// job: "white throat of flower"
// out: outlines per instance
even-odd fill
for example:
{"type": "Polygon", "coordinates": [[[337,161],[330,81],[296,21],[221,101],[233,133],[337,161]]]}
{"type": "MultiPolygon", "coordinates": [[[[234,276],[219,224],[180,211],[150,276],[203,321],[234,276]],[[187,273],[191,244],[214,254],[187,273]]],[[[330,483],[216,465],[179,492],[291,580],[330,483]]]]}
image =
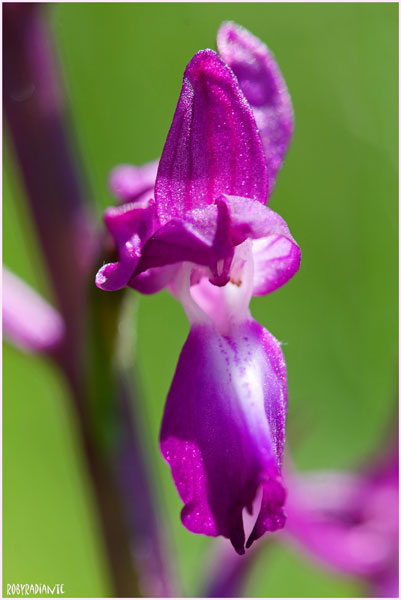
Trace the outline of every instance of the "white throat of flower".
{"type": "Polygon", "coordinates": [[[209,281],[210,271],[207,267],[200,267],[192,263],[186,262],[182,264],[171,286],[172,292],[180,301],[191,324],[214,324],[222,335],[227,335],[230,331],[232,326],[249,318],[249,303],[252,296],[254,270],[251,238],[236,247],[230,270],[230,281],[222,287],[215,286],[209,281]]]}

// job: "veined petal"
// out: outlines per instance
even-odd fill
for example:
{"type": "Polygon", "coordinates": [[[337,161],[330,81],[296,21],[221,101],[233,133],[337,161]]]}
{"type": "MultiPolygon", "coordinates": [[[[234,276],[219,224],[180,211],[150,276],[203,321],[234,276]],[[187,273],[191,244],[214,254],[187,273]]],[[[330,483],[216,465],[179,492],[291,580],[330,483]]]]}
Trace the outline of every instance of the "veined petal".
{"type": "Polygon", "coordinates": [[[98,287],[107,291],[117,290],[126,286],[133,275],[142,252],[142,248],[157,226],[154,201],[140,202],[124,204],[118,207],[110,207],[105,211],[104,220],[107,227],[114,240],[118,253],[118,262],[105,264],[97,273],[95,282],[98,287]]]}
{"type": "Polygon", "coordinates": [[[114,196],[122,203],[134,202],[148,199],[154,197],[154,188],[159,161],[157,160],[140,166],[136,166],[125,164],[115,167],[112,171],[109,178],[109,187],[114,196]]]}
{"type": "Polygon", "coordinates": [[[293,109],[285,81],[275,60],[266,45],[244,28],[231,22],[226,22],[220,27],[217,37],[217,45],[219,53],[238,78],[239,84],[253,111],[262,139],[268,168],[269,196],[273,190],[278,171],[281,167],[293,133],[294,125],[293,109]]]}
{"type": "Polygon", "coordinates": [[[164,224],[173,217],[182,217],[186,211],[212,204],[222,193],[245,196],[265,203],[267,196],[267,173],[262,144],[252,111],[231,70],[212,50],[204,50],[197,53],[189,63],[184,74],[183,86],[160,162],[155,189],[155,194],[160,222],[164,224]]]}
{"type": "Polygon", "coordinates": [[[230,539],[238,553],[243,553],[245,540],[241,512],[245,506],[250,511],[258,489],[263,488],[264,498],[254,531],[249,538],[248,545],[265,531],[272,531],[284,527],[285,515],[283,508],[285,493],[280,474],[287,404],[286,368],[281,349],[275,338],[253,320],[247,320],[237,327],[227,336],[222,336],[212,324],[193,325],[180,357],[175,376],[168,397],[161,430],[161,448],[163,456],[169,464],[180,496],[185,504],[182,513],[183,524],[192,532],[213,536],[222,535],[230,539]]]}

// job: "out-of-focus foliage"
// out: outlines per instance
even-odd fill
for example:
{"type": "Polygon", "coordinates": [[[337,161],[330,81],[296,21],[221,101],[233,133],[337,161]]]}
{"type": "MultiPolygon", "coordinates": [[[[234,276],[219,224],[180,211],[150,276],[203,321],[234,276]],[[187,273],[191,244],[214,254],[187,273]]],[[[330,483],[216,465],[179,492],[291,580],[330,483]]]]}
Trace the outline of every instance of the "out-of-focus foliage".
{"type": "MultiPolygon", "coordinates": [[[[252,300],[253,315],[284,344],[289,376],[288,444],[296,465],[302,469],[353,467],[377,442],[392,411],[396,385],[397,317],[397,69],[398,5],[382,3],[298,4],[251,3],[227,4],[68,3],[49,6],[49,17],[60,56],[70,107],[71,121],[100,224],[102,209],[113,202],[106,186],[110,169],[120,162],[143,163],[160,155],[172,117],[186,63],[198,49],[215,46],[215,36],[221,21],[231,19],[245,26],[267,43],[278,60],[293,99],[296,120],[295,137],[269,206],[284,217],[304,254],[299,275],[271,296],[252,300]]],[[[92,499],[61,380],[48,365],[5,346],[3,402],[4,460],[4,583],[64,583],[67,596],[93,596],[109,594],[105,565],[92,505],[92,499]]],[[[180,501],[158,450],[158,434],[164,402],[188,327],[183,311],[167,293],[140,299],[136,350],[143,400],[143,425],[165,522],[186,596],[195,593],[194,585],[202,579],[201,560],[214,541],[188,533],[179,522],[180,501]]],[[[362,593],[356,583],[324,572],[288,550],[265,549],[252,572],[246,596],[356,596],[362,593]]],[[[9,157],[5,164],[4,195],[4,262],[46,295],[47,285],[15,167],[9,157]]]]}

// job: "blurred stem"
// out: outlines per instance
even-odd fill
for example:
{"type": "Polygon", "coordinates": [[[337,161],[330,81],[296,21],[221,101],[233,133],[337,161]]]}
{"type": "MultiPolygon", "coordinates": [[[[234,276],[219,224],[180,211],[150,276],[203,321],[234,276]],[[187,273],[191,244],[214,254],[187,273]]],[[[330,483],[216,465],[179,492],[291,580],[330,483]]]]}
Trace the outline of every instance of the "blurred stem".
{"type": "Polygon", "coordinates": [[[122,500],[116,487],[113,475],[107,458],[93,442],[93,433],[90,422],[80,420],[82,441],[95,496],[99,516],[112,579],[113,592],[112,597],[142,597],[139,585],[139,579],[132,557],[130,540],[125,521],[122,500]]]}
{"type": "Polygon", "coordinates": [[[43,6],[39,4],[3,3],[3,104],[9,133],[18,161],[36,228],[59,310],[68,326],[63,351],[63,362],[68,367],[71,378],[78,375],[80,358],[76,341],[80,334],[83,316],[82,308],[88,272],[94,252],[95,243],[85,199],[66,128],[66,115],[61,83],[59,79],[50,37],[43,15],[43,6]]]}
{"type": "Polygon", "coordinates": [[[68,139],[63,96],[49,33],[40,4],[6,3],[3,7],[3,102],[8,129],[16,154],[56,300],[66,326],[66,335],[55,358],[67,380],[78,419],[82,446],[92,484],[111,574],[115,597],[141,597],[141,583],[158,592],[154,595],[168,595],[169,591],[153,502],[144,459],[135,425],[129,387],[124,374],[113,363],[123,292],[108,294],[95,289],[93,268],[98,246],[88,216],[82,184],[68,139]]]}
{"type": "Polygon", "coordinates": [[[126,337],[131,338],[133,329],[133,305],[134,295],[126,290],[110,293],[104,292],[93,286],[91,290],[88,326],[90,330],[88,337],[90,345],[88,356],[93,360],[88,370],[89,375],[87,394],[89,400],[87,406],[90,414],[85,417],[91,424],[96,447],[104,451],[109,460],[114,483],[118,487],[122,501],[121,509],[139,573],[140,589],[154,598],[173,595],[171,579],[167,563],[167,554],[162,537],[156,505],[144,454],[141,433],[142,428],[138,417],[137,394],[133,393],[133,382],[127,371],[132,371],[132,354],[126,344],[126,337]],[[127,318],[125,323],[121,316],[124,312],[127,318]]]}

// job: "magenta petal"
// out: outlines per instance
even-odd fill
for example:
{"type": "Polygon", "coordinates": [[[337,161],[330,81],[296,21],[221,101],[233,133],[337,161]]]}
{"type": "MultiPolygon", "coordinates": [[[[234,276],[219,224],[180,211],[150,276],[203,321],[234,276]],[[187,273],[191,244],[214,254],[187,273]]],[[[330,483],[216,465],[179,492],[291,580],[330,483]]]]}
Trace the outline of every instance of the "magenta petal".
{"type": "Polygon", "coordinates": [[[95,282],[98,287],[107,291],[117,290],[126,286],[133,275],[138,263],[144,245],[157,226],[154,202],[150,202],[124,204],[118,207],[111,207],[106,210],[104,217],[105,223],[114,240],[118,253],[119,262],[106,264],[97,273],[95,282]]]}
{"type": "Polygon", "coordinates": [[[134,235],[136,235],[142,240],[147,240],[153,232],[157,226],[154,201],[139,203],[129,203],[116,207],[110,207],[105,211],[104,218],[106,226],[116,243],[118,248],[134,235]]]}
{"type": "Polygon", "coordinates": [[[253,296],[259,296],[267,294],[281,287],[289,281],[299,269],[301,258],[301,252],[299,247],[290,235],[276,234],[273,233],[267,237],[255,240],[253,244],[254,274],[254,283],[253,296]]]}
{"type": "Polygon", "coordinates": [[[132,202],[144,199],[144,194],[149,198],[154,197],[154,188],[159,161],[157,160],[140,166],[126,165],[120,165],[114,168],[111,173],[109,179],[109,187],[114,196],[122,203],[132,202]]]}
{"type": "Polygon", "coordinates": [[[159,218],[162,224],[174,217],[182,217],[186,211],[212,204],[222,193],[245,196],[265,203],[267,196],[267,173],[262,144],[253,114],[232,72],[213,50],[204,50],[197,53],[189,63],[184,74],[183,86],[160,162],[156,183],[155,194],[159,218]]]}
{"type": "Polygon", "coordinates": [[[172,280],[176,274],[180,266],[181,265],[175,264],[166,266],[151,268],[133,277],[128,284],[132,288],[146,295],[157,293],[167,286],[172,280]]]}
{"type": "Polygon", "coordinates": [[[260,514],[257,521],[257,536],[268,530],[273,531],[284,526],[285,518],[283,507],[285,494],[280,475],[280,468],[284,442],[284,433],[287,405],[286,367],[280,346],[273,336],[254,321],[250,320],[237,326],[230,336],[221,336],[213,325],[193,325],[181,355],[167,401],[161,431],[161,451],[171,468],[173,477],[181,498],[185,504],[182,513],[183,524],[192,532],[213,536],[222,535],[230,539],[238,553],[243,553],[245,541],[242,518],[242,509],[251,507],[259,487],[263,487],[264,497],[260,514]]]}
{"type": "Polygon", "coordinates": [[[268,531],[272,532],[283,528],[286,522],[286,515],[282,509],[286,498],[286,492],[279,480],[270,480],[263,484],[263,492],[261,508],[255,524],[245,547],[249,548],[258,539],[264,535],[268,531]]]}
{"type": "Polygon", "coordinates": [[[202,265],[212,266],[220,259],[232,256],[233,251],[231,242],[230,219],[228,208],[226,202],[222,201],[216,204],[200,209],[188,211],[182,219],[174,218],[158,229],[144,247],[140,264],[138,268],[138,273],[154,267],[186,261],[192,262],[202,265]]]}
{"type": "Polygon", "coordinates": [[[281,167],[293,133],[294,123],[293,109],[285,81],[275,60],[265,44],[245,29],[231,22],[226,22],[220,27],[217,38],[217,44],[219,53],[238,78],[239,84],[253,111],[261,135],[268,167],[269,196],[273,190],[278,171],[281,167]]]}
{"type": "Polygon", "coordinates": [[[254,282],[253,295],[259,296],[272,292],[286,283],[299,269],[301,258],[301,251],[291,234],[285,221],[276,213],[264,205],[244,198],[226,197],[229,207],[231,222],[231,232],[234,243],[239,243],[248,237],[253,239],[252,251],[254,263],[254,282]]]}
{"type": "Polygon", "coordinates": [[[95,282],[98,287],[105,291],[115,291],[124,288],[128,283],[138,262],[140,254],[140,244],[135,244],[129,243],[125,246],[124,251],[120,251],[120,261],[115,263],[109,263],[102,266],[96,275],[95,282]]]}

